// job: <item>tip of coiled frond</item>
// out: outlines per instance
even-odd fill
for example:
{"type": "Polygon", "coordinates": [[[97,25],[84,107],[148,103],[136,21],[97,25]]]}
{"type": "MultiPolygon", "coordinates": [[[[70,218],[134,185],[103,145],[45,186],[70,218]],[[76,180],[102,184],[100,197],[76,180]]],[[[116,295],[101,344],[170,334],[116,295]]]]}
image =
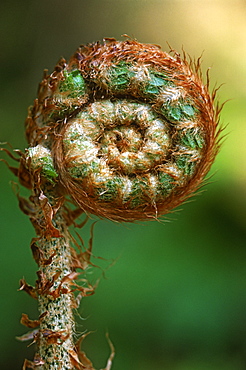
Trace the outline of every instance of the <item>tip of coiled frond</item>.
{"type": "Polygon", "coordinates": [[[170,47],[169,54],[161,50],[158,45],[143,44],[124,34],[126,40],[118,41],[113,38],[104,38],[102,43],[98,42],[80,46],[68,63],[63,58],[50,76],[46,75],[40,85],[39,96],[30,111],[27,121],[27,137],[32,147],[40,145],[46,148],[47,157],[31,159],[31,167],[35,168],[35,163],[45,163],[46,167],[41,170],[41,175],[54,174],[62,186],[63,192],[69,194],[84,211],[116,221],[131,222],[138,220],[156,219],[170,211],[188,198],[198,189],[209,170],[220,148],[222,127],[218,120],[223,104],[219,105],[216,99],[218,88],[216,87],[210,92],[209,71],[204,79],[201,70],[202,56],[195,60],[183,51],[182,56],[170,47]]]}

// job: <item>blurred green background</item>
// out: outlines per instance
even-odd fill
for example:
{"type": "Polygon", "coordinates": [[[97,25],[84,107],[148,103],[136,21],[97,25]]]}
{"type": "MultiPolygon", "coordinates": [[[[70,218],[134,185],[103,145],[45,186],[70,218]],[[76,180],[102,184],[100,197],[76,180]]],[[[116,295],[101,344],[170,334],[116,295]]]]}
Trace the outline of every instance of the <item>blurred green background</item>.
{"type": "MultiPolygon", "coordinates": [[[[105,335],[107,331],[116,348],[116,355],[112,369],[199,370],[246,370],[246,271],[245,267],[246,247],[246,121],[246,0],[152,0],[34,0],[16,1],[1,1],[0,10],[1,117],[0,124],[0,142],[9,142],[16,148],[24,149],[26,145],[24,137],[24,122],[28,107],[36,96],[37,87],[45,67],[51,72],[58,59],[62,56],[68,59],[80,44],[100,40],[104,37],[114,37],[121,40],[121,35],[126,33],[142,42],[160,44],[164,50],[169,50],[167,42],[177,51],[182,52],[182,47],[193,57],[199,57],[203,52],[203,71],[211,66],[211,85],[225,83],[221,88],[218,95],[221,102],[230,99],[222,111],[221,120],[224,125],[229,124],[225,131],[228,135],[211,171],[214,175],[205,192],[183,206],[165,222],[152,222],[133,225],[118,225],[105,220],[96,223],[94,239],[94,254],[103,257],[109,261],[93,261],[104,268],[115,261],[102,278],[94,296],[84,299],[77,316],[79,333],[85,330],[95,331],[86,339],[84,348],[93,361],[96,368],[104,368],[109,351],[105,335]]],[[[29,245],[34,233],[28,219],[19,209],[13,186],[14,176],[0,162],[0,222],[1,240],[0,277],[1,281],[0,304],[0,355],[0,369],[20,370],[25,357],[32,359],[35,348],[16,341],[15,336],[25,333],[26,329],[18,323],[22,313],[27,313],[31,319],[37,318],[36,302],[22,292],[17,292],[19,279],[23,277],[31,284],[35,283],[37,267],[33,261],[29,245]]],[[[80,232],[87,243],[89,236],[89,225],[80,232]]],[[[93,281],[101,272],[97,269],[94,276],[92,269],[89,278],[93,281]]]]}

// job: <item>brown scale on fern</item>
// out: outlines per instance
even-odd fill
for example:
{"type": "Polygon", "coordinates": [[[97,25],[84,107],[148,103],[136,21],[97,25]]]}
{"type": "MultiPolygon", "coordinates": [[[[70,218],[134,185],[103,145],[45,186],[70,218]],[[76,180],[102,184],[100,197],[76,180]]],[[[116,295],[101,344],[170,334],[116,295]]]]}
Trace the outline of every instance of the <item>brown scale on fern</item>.
{"type": "Polygon", "coordinates": [[[215,91],[210,96],[208,82],[203,84],[200,69],[200,60],[192,63],[173,51],[172,56],[162,51],[156,45],[142,44],[134,40],[118,41],[105,39],[103,43],[95,43],[80,47],[70,61],[61,60],[51,75],[44,74],[44,78],[40,85],[38,97],[30,109],[26,124],[26,132],[30,147],[25,155],[32,170],[39,168],[44,180],[60,187],[60,192],[64,195],[68,195],[86,212],[117,221],[131,222],[137,220],[155,219],[176,207],[198,189],[209,170],[219,148],[219,131],[218,125],[220,109],[215,104],[215,91]]]}

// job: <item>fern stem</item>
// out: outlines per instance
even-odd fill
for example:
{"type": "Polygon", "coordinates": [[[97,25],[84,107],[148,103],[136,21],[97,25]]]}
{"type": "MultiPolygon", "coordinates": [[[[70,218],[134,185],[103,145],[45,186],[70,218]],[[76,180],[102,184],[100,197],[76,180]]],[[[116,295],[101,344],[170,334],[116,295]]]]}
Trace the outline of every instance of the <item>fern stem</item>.
{"type": "Polygon", "coordinates": [[[73,278],[72,257],[69,231],[63,213],[62,207],[55,213],[55,203],[54,190],[47,189],[46,196],[41,189],[35,203],[36,209],[36,216],[34,224],[41,226],[41,235],[37,240],[32,247],[34,253],[34,257],[39,266],[36,290],[38,301],[40,327],[37,341],[38,345],[38,350],[36,356],[40,364],[38,370],[70,370],[74,368],[72,362],[72,357],[74,350],[73,336],[75,325],[73,314],[73,309],[75,306],[74,297],[70,287],[73,278]]]}
{"type": "MultiPolygon", "coordinates": [[[[42,292],[42,287],[38,296],[39,306],[39,310],[41,318],[40,325],[40,333],[39,354],[42,359],[46,360],[41,370],[56,369],[71,369],[71,361],[69,351],[73,349],[73,340],[72,338],[74,326],[74,322],[72,310],[72,304],[73,298],[71,293],[61,293],[55,300],[51,294],[42,292]]],[[[40,248],[44,254],[45,258],[49,259],[53,255],[52,261],[48,266],[40,265],[39,274],[40,284],[44,276],[46,283],[52,282],[57,273],[60,276],[52,283],[51,293],[58,289],[65,276],[71,273],[70,265],[71,257],[69,241],[66,236],[61,238],[53,238],[49,240],[44,239],[39,242],[40,248]]],[[[67,288],[64,283],[63,288],[67,288]]]]}

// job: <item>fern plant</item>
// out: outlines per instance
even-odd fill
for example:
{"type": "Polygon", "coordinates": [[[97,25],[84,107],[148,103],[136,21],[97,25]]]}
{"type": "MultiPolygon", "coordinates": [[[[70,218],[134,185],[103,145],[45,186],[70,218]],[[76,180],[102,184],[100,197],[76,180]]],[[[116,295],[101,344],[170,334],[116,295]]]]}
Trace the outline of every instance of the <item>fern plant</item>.
{"type": "MultiPolygon", "coordinates": [[[[26,122],[26,133],[28,147],[24,153],[19,152],[19,165],[17,169],[11,168],[22,185],[31,190],[29,199],[19,198],[22,211],[28,215],[35,229],[36,235],[31,242],[33,256],[38,265],[38,277],[35,288],[23,280],[20,287],[38,301],[39,319],[32,322],[27,315],[22,315],[22,323],[34,330],[30,336],[37,345],[37,351],[33,361],[25,360],[23,368],[50,370],[93,369],[93,365],[74,341],[75,326],[73,312],[78,306],[81,298],[94,292],[94,287],[84,280],[82,286],[76,280],[90,263],[91,247],[81,253],[74,249],[74,240],[68,229],[82,212],[118,222],[131,222],[142,220],[156,220],[170,211],[188,198],[200,187],[214,160],[220,146],[219,114],[221,109],[215,102],[216,90],[209,94],[209,78],[203,83],[199,59],[194,61],[171,50],[171,55],[164,52],[156,45],[142,44],[134,40],[117,41],[113,39],[104,39],[102,43],[98,42],[81,46],[68,62],[64,59],[60,60],[50,75],[45,70],[43,79],[39,85],[38,96],[29,110],[26,122]]],[[[105,369],[110,369],[115,351],[110,341],[111,354],[105,369]]]]}

